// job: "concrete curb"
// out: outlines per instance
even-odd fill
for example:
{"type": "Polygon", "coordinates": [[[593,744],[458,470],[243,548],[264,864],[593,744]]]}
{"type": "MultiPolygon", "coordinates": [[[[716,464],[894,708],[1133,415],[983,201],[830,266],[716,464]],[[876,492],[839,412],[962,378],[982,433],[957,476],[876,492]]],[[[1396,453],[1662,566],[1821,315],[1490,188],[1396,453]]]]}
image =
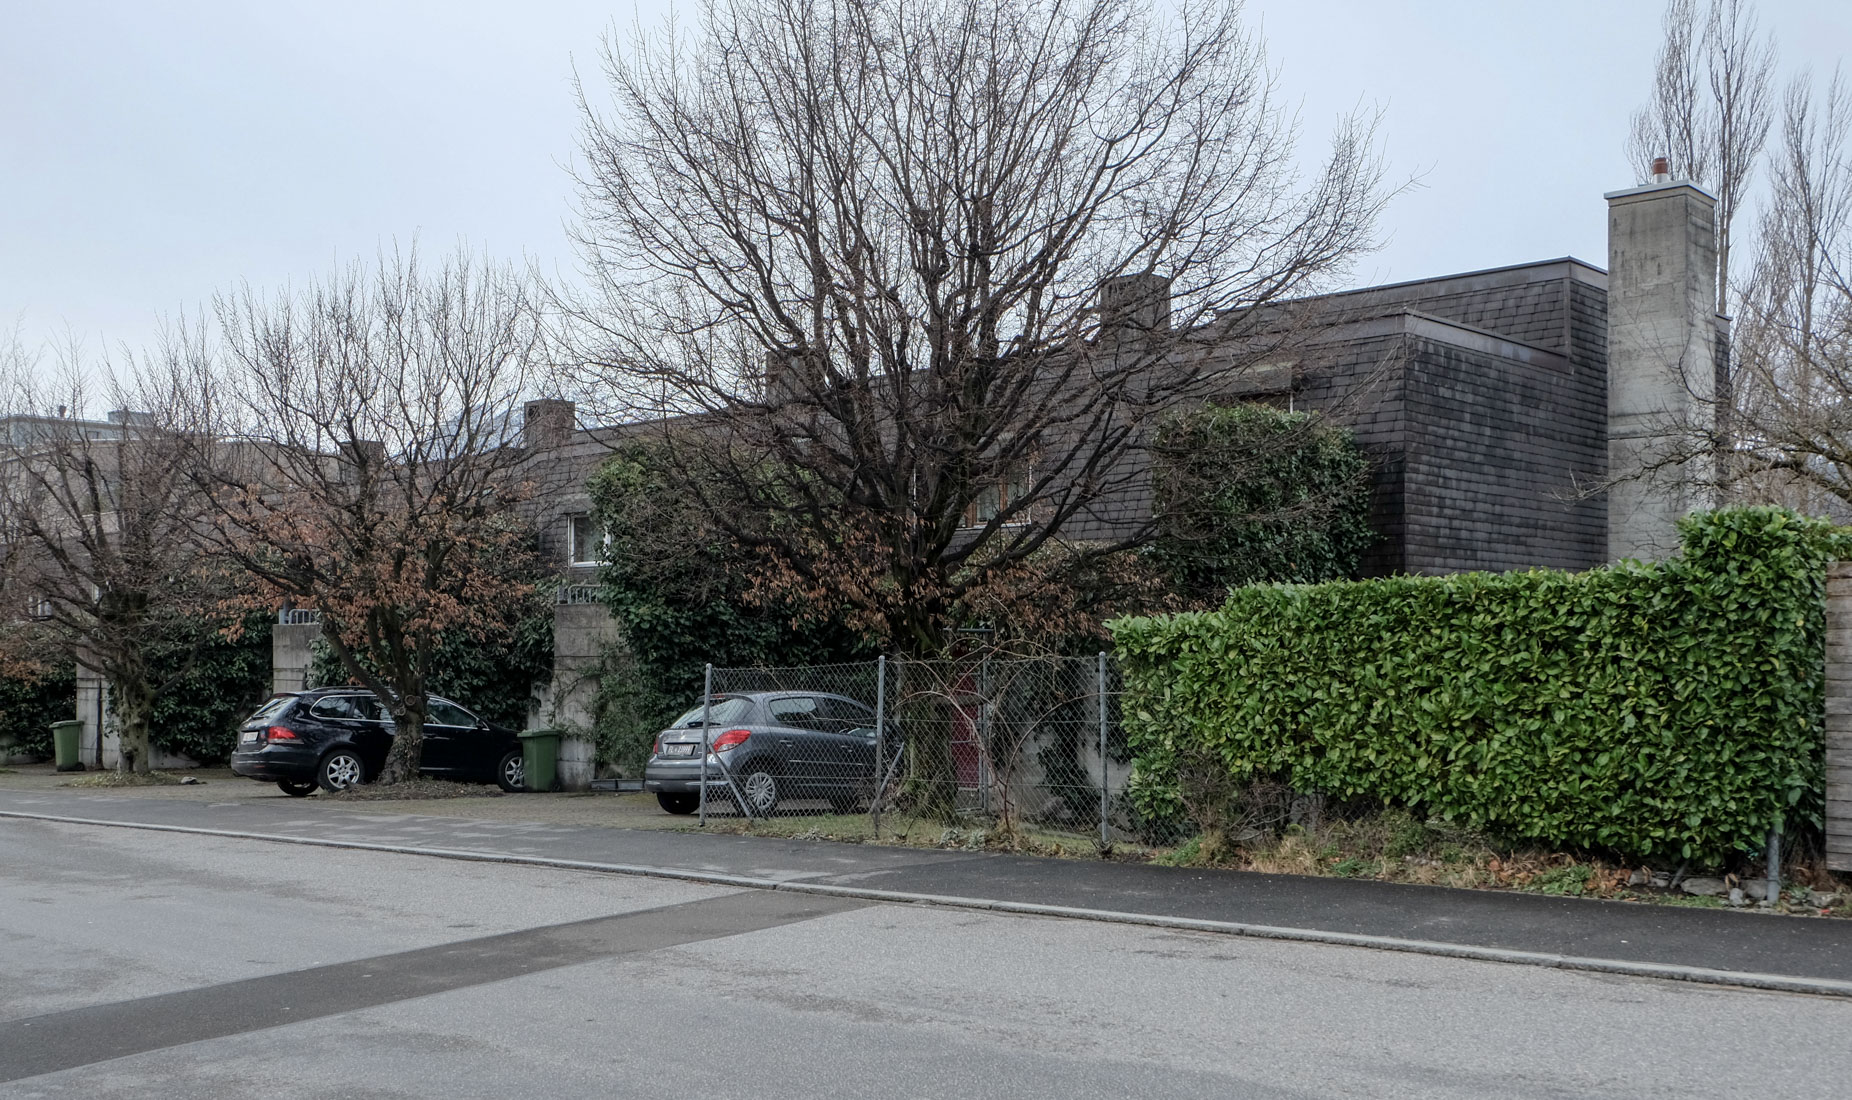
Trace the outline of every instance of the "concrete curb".
{"type": "Polygon", "coordinates": [[[910,893],[791,880],[764,879],[713,872],[463,850],[374,843],[1,810],[0,817],[217,837],[489,863],[501,863],[675,880],[720,886],[814,894],[892,904],[916,904],[1050,918],[1085,920],[1277,940],[1394,951],[1442,957],[1687,982],[1720,986],[1852,998],[1852,981],[1574,956],[1470,945],[1359,934],[955,896],[910,893]]]}

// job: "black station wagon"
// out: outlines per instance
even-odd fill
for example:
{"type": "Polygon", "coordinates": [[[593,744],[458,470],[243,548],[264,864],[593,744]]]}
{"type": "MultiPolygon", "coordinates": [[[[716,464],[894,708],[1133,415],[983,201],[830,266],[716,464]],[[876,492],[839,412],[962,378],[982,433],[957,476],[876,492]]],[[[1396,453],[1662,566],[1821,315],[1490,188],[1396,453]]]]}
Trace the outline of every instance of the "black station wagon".
{"type": "MultiPolygon", "coordinates": [[[[366,782],[380,774],[394,735],[391,717],[370,691],[349,687],[280,694],[269,700],[242,725],[230,765],[233,774],[276,783],[284,792],[301,798],[318,788],[335,792],[366,782]]],[[[498,783],[506,791],[523,790],[522,749],[516,731],[483,721],[456,703],[431,696],[425,725],[420,774],[435,778],[498,783]]]]}

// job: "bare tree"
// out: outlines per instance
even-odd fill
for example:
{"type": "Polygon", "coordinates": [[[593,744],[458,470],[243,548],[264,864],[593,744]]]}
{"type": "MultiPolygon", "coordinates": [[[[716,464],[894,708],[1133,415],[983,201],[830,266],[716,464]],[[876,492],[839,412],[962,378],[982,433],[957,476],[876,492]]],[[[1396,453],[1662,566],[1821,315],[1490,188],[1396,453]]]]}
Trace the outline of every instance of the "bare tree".
{"type": "Polygon", "coordinates": [[[1760,247],[1735,340],[1738,495],[1779,500],[1812,512],[1826,506],[1842,515],[1852,508],[1852,89],[1837,72],[1818,101],[1808,77],[1797,78],[1788,87],[1772,174],[1770,204],[1760,223],[1760,247]]]}
{"type": "Polygon", "coordinates": [[[1753,5],[1745,0],[1710,0],[1701,21],[1695,0],[1669,0],[1662,22],[1665,37],[1656,62],[1653,87],[1648,104],[1634,114],[1626,150],[1642,180],[1651,178],[1653,160],[1667,156],[1676,176],[1696,181],[1717,196],[1716,229],[1718,248],[1717,313],[1730,314],[1732,228],[1747,193],[1775,112],[1773,89],[1775,54],[1772,37],[1762,37],[1753,5]]]}
{"type": "Polygon", "coordinates": [[[544,351],[534,286],[511,270],[459,254],[435,272],[422,268],[415,254],[384,259],[371,271],[357,266],[297,294],[262,296],[250,291],[218,301],[225,367],[200,382],[201,403],[215,409],[217,436],[238,446],[221,445],[210,475],[217,509],[212,547],[255,577],[261,601],[320,609],[322,635],[353,679],[374,691],[392,717],[397,732],[380,779],[391,783],[415,776],[421,759],[431,654],[448,638],[485,635],[503,626],[511,604],[532,593],[531,540],[514,507],[526,493],[516,439],[524,392],[539,370],[544,351]]]}
{"type": "Polygon", "coordinates": [[[6,355],[4,417],[0,417],[0,587],[10,619],[21,612],[54,628],[78,665],[104,680],[119,738],[121,771],[148,772],[150,719],[158,697],[188,672],[190,660],[156,662],[155,654],[185,653],[224,624],[225,577],[200,556],[196,536],[206,511],[191,475],[196,425],[183,395],[176,359],[157,357],[141,364],[140,377],[118,378],[106,368],[87,372],[76,354],[66,358],[54,387],[42,382],[36,357],[25,354],[16,339],[6,355]],[[115,409],[106,420],[85,419],[87,390],[99,385],[115,409]]]}
{"type": "Polygon", "coordinates": [[[1303,179],[1294,165],[1295,126],[1275,101],[1271,69],[1235,2],[1187,0],[1164,22],[1133,0],[748,0],[704,6],[697,35],[668,30],[605,43],[608,104],[584,92],[581,249],[594,293],[571,305],[584,351],[583,392],[653,423],[677,492],[702,505],[718,533],[757,559],[760,591],[842,608],[871,636],[918,655],[944,652],[957,616],[1011,601],[1000,590],[1045,591],[1049,580],[1150,537],[1144,449],[1154,415],[1190,397],[1240,390],[1291,334],[1292,310],[1267,307],[1328,286],[1369,243],[1384,196],[1369,118],[1344,119],[1324,162],[1303,179]]]}

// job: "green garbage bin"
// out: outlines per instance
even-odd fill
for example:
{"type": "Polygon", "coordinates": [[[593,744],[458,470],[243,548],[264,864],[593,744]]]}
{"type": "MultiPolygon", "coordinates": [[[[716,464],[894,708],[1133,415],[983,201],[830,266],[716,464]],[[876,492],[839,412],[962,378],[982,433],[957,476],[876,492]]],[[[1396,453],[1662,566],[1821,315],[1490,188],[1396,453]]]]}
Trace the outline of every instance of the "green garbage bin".
{"type": "Polygon", "coordinates": [[[85,767],[80,758],[80,739],[85,724],[80,720],[67,720],[51,724],[56,770],[60,772],[84,771],[85,767]]]}
{"type": "Polygon", "coordinates": [[[557,764],[561,730],[544,728],[523,731],[518,734],[523,748],[524,789],[528,792],[553,791],[557,784],[557,764]]]}

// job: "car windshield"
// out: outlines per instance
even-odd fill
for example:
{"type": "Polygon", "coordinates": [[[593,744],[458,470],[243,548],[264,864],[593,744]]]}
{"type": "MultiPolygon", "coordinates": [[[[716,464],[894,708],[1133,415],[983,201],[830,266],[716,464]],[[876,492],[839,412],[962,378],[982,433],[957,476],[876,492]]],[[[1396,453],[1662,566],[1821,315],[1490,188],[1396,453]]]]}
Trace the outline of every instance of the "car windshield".
{"type": "MultiPolygon", "coordinates": [[[[709,720],[710,724],[719,725],[733,724],[745,721],[751,709],[751,703],[748,698],[736,697],[717,697],[713,698],[709,720]]],[[[706,708],[697,705],[676,719],[668,728],[699,728],[706,708]]]]}

